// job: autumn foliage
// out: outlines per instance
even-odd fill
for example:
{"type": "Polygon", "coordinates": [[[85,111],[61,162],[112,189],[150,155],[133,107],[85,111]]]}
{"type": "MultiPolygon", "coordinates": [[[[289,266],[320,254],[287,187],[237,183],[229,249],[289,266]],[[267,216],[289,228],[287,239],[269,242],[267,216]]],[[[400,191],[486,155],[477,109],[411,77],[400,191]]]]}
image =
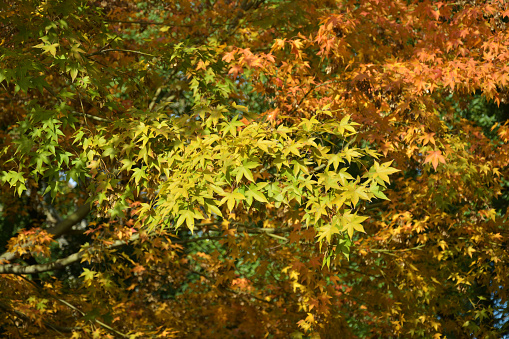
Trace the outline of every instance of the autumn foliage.
{"type": "Polygon", "coordinates": [[[412,1],[279,0],[153,1],[4,0],[0,5],[0,245],[0,335],[15,338],[460,338],[499,338],[509,335],[508,276],[509,95],[509,5],[503,0],[412,1]]]}

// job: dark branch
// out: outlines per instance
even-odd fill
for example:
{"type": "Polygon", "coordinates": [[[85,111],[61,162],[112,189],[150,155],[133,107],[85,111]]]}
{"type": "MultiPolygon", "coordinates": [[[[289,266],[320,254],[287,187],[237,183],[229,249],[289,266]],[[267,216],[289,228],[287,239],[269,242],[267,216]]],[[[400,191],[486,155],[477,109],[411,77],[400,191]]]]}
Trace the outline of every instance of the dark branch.
{"type": "MultiPolygon", "coordinates": [[[[12,264],[0,265],[0,274],[33,274],[62,269],[81,260],[86,252],[77,252],[65,258],[59,259],[51,263],[26,266],[22,266],[17,264],[12,264]]],[[[265,234],[274,237],[276,237],[281,240],[288,240],[284,238],[276,236],[275,234],[285,233],[291,230],[291,228],[253,228],[239,227],[237,231],[258,234],[265,234]]],[[[215,240],[224,239],[224,236],[206,236],[202,237],[171,241],[174,243],[179,244],[184,244],[207,240],[215,240]]],[[[127,242],[123,240],[118,240],[106,248],[110,249],[122,246],[139,238],[139,234],[134,234],[127,242]]],[[[90,251],[95,249],[93,248],[88,250],[90,251]]]]}
{"type": "MultiPolygon", "coordinates": [[[[3,303],[0,302],[0,310],[14,315],[24,321],[30,321],[29,317],[23,313],[13,309],[7,305],[3,303]]],[[[44,325],[53,329],[57,331],[69,333],[82,329],[79,327],[62,327],[46,321],[42,321],[44,325]]]]}
{"type": "Polygon", "coordinates": [[[144,56],[157,57],[154,55],[150,54],[133,50],[121,49],[106,49],[102,50],[99,50],[99,51],[84,55],[87,57],[89,57],[106,53],[111,52],[121,52],[137,54],[144,55],[144,56]]]}
{"type": "MultiPolygon", "coordinates": [[[[49,271],[61,269],[72,264],[81,260],[86,252],[77,252],[65,258],[57,260],[51,263],[26,266],[16,265],[14,264],[0,265],[0,274],[32,274],[41,273],[49,271]]],[[[106,248],[111,249],[122,246],[126,244],[131,241],[137,240],[139,238],[139,234],[134,234],[128,241],[120,240],[115,241],[113,244],[106,248]]],[[[92,251],[96,248],[92,248],[87,251],[92,251]]]]}

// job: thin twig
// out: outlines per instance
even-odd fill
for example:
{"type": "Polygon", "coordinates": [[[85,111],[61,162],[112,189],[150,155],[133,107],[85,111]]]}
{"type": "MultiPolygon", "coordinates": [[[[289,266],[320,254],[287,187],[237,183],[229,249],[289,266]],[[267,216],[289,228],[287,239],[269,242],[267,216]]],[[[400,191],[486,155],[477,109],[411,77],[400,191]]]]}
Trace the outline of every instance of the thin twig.
{"type": "Polygon", "coordinates": [[[112,122],[111,120],[103,118],[93,115],[87,113],[83,113],[75,111],[72,111],[72,113],[86,117],[97,121],[104,122],[112,122]]]}
{"type": "MultiPolygon", "coordinates": [[[[108,19],[103,21],[114,23],[136,24],[143,25],[160,25],[172,27],[195,27],[199,26],[196,23],[192,24],[177,24],[166,22],[159,22],[143,21],[139,21],[113,20],[108,19]]],[[[216,27],[223,27],[229,25],[227,24],[209,24],[209,26],[216,27]]]]}
{"type": "Polygon", "coordinates": [[[100,50],[96,52],[91,53],[84,55],[87,57],[89,57],[106,53],[111,52],[116,52],[114,51],[120,52],[131,53],[136,54],[153,57],[157,57],[158,56],[147,53],[137,51],[133,50],[123,49],[103,49],[105,50],[100,50]]]}
{"type": "Polygon", "coordinates": [[[420,250],[426,245],[420,245],[415,247],[403,249],[372,249],[369,251],[376,253],[385,253],[392,254],[392,252],[403,252],[415,250],[420,250]]]}
{"type": "Polygon", "coordinates": [[[313,87],[308,90],[308,91],[296,105],[288,114],[289,115],[290,115],[295,112],[307,97],[309,94],[320,87],[327,85],[332,83],[341,82],[341,80],[331,80],[329,81],[328,81],[313,87]]]}
{"type": "MultiPolygon", "coordinates": [[[[265,303],[272,304],[271,302],[252,295],[247,293],[238,292],[228,288],[222,288],[220,289],[229,293],[242,296],[246,296],[265,303]]],[[[185,269],[194,274],[201,276],[214,284],[214,280],[206,275],[200,272],[198,272],[190,268],[186,267],[184,267],[185,269]]]]}
{"type": "MultiPolygon", "coordinates": [[[[68,302],[62,299],[55,296],[51,293],[48,291],[41,288],[41,287],[34,283],[23,277],[26,281],[31,282],[34,287],[44,294],[44,295],[49,296],[54,299],[68,307],[84,316],[86,315],[84,312],[68,302]]],[[[124,338],[130,337],[118,331],[106,324],[97,319],[93,319],[93,321],[110,331],[124,338]]],[[[60,328],[62,327],[54,325],[50,327],[55,327],[60,328]]]]}

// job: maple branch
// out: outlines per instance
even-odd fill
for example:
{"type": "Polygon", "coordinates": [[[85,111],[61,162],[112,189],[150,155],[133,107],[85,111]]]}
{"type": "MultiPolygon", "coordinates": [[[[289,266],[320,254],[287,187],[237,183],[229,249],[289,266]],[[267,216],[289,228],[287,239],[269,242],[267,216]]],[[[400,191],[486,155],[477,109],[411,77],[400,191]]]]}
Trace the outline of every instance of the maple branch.
{"type": "Polygon", "coordinates": [[[104,118],[103,118],[93,115],[87,113],[75,111],[72,111],[72,113],[79,115],[84,116],[91,119],[102,122],[111,122],[111,120],[104,118]]]}
{"type": "MultiPolygon", "coordinates": [[[[13,314],[16,316],[21,319],[25,321],[31,321],[30,317],[21,312],[16,310],[1,302],[0,303],[0,310],[5,311],[3,312],[13,314]]],[[[47,321],[42,320],[44,321],[42,321],[44,325],[53,329],[58,332],[58,331],[63,332],[70,333],[74,331],[82,329],[79,327],[64,327],[56,325],[47,321]]]]}
{"type": "MultiPolygon", "coordinates": [[[[225,41],[235,34],[237,30],[240,26],[239,24],[240,24],[242,17],[246,16],[246,14],[253,6],[253,4],[255,9],[256,9],[266,0],[256,0],[252,2],[249,0],[243,0],[240,6],[242,10],[235,16],[231,22],[232,23],[227,23],[226,26],[231,26],[231,29],[229,33],[222,39],[223,43],[225,41]]],[[[249,19],[245,21],[249,22],[249,19]]]]}
{"type": "MultiPolygon", "coordinates": [[[[101,326],[123,338],[129,338],[129,336],[118,331],[108,325],[97,319],[92,320],[101,326]]],[[[73,310],[82,314],[82,316],[83,316],[87,315],[82,311],[66,301],[54,296],[50,294],[50,296],[73,310]]]]}
{"type": "MultiPolygon", "coordinates": [[[[233,225],[240,225],[235,230],[242,232],[246,231],[248,233],[261,233],[270,234],[285,233],[291,231],[292,229],[291,227],[281,228],[269,228],[249,227],[246,226],[251,224],[247,223],[244,223],[232,221],[228,221],[228,224],[233,225]]],[[[216,222],[212,222],[195,224],[195,227],[218,226],[220,226],[224,221],[218,221],[216,222]]]]}
{"type": "Polygon", "coordinates": [[[57,260],[51,263],[45,264],[40,264],[28,266],[24,266],[12,264],[0,265],[0,274],[33,274],[45,272],[53,270],[61,269],[74,263],[78,261],[82,258],[83,254],[82,252],[77,252],[65,258],[57,260]]]}
{"type": "MultiPolygon", "coordinates": [[[[245,292],[244,293],[240,292],[227,288],[221,288],[219,289],[229,293],[241,296],[246,296],[262,302],[272,304],[271,302],[252,295],[245,292]]],[[[183,267],[191,273],[198,275],[204,278],[213,283],[215,282],[213,279],[202,273],[194,270],[188,267],[183,267]]]]}
{"type": "MultiPolygon", "coordinates": [[[[249,11],[251,8],[258,9],[260,5],[266,1],[264,0],[257,0],[253,1],[247,0],[243,0],[241,6],[242,12],[237,15],[234,19],[233,23],[215,24],[207,24],[206,26],[214,27],[237,26],[240,19],[244,15],[241,13],[249,11]]],[[[119,23],[131,24],[148,25],[156,25],[174,27],[189,27],[193,28],[198,25],[196,23],[190,24],[178,24],[167,22],[148,21],[140,20],[119,20],[105,19],[104,22],[119,23]]]]}
{"type": "Polygon", "coordinates": [[[109,52],[115,52],[115,51],[119,52],[123,52],[137,54],[145,56],[156,57],[158,56],[146,53],[133,50],[123,49],[103,49],[105,50],[100,50],[96,52],[91,53],[84,55],[87,57],[89,57],[102,54],[109,52]]]}
{"type": "Polygon", "coordinates": [[[291,230],[291,228],[285,228],[281,229],[273,228],[239,228],[238,230],[248,233],[257,234],[264,234],[273,238],[287,242],[288,242],[288,239],[278,235],[276,234],[285,233],[291,230]]]}
{"type": "Polygon", "coordinates": [[[214,226],[218,226],[222,225],[223,222],[228,222],[229,225],[246,225],[246,223],[237,222],[233,221],[226,220],[224,221],[209,222],[203,223],[199,223],[195,224],[195,227],[199,227],[214,226]]]}
{"type": "MultiPolygon", "coordinates": [[[[10,264],[0,265],[0,274],[33,274],[62,269],[82,259],[85,253],[86,252],[77,252],[65,258],[59,259],[53,262],[45,264],[39,264],[27,266],[23,266],[15,264],[10,264]]],[[[290,231],[292,228],[284,228],[280,229],[274,228],[248,228],[242,227],[238,229],[247,233],[265,234],[278,239],[288,241],[287,239],[276,235],[278,233],[284,233],[290,231]]],[[[205,237],[201,237],[179,240],[172,241],[173,243],[184,244],[206,240],[214,240],[227,238],[224,236],[207,236],[205,237]]],[[[128,240],[118,240],[106,248],[111,249],[122,246],[139,238],[139,234],[135,234],[128,240]]],[[[62,222],[70,222],[69,218],[62,222]]],[[[59,224],[54,228],[59,228],[59,224]]],[[[87,251],[94,250],[92,248],[87,251]]],[[[75,214],[79,212],[78,210],[75,214]]]]}
{"type": "Polygon", "coordinates": [[[343,270],[349,271],[364,275],[369,276],[375,278],[381,278],[381,276],[379,276],[371,274],[357,270],[347,267],[339,266],[338,269],[343,270]]]}
{"type": "Polygon", "coordinates": [[[380,202],[370,203],[363,207],[367,210],[370,210],[382,207],[382,206],[386,205],[386,201],[382,201],[380,202]]]}
{"type": "MultiPolygon", "coordinates": [[[[57,238],[66,233],[76,224],[87,216],[91,209],[89,203],[81,206],[73,213],[65,219],[52,228],[45,230],[50,234],[57,238]]],[[[12,252],[4,252],[0,257],[0,261],[9,261],[13,260],[16,256],[16,254],[12,252]]],[[[24,246],[30,246],[28,244],[24,246]]]]}
{"type": "Polygon", "coordinates": [[[308,91],[301,99],[296,105],[288,114],[288,115],[292,115],[299,107],[308,96],[309,94],[320,87],[327,85],[332,83],[341,82],[341,80],[332,80],[328,81],[313,87],[308,90],[308,91]]]}
{"type": "MultiPolygon", "coordinates": [[[[47,290],[38,285],[24,277],[21,277],[42,293],[43,295],[48,296],[54,299],[68,307],[74,311],[81,314],[83,316],[87,315],[84,312],[68,302],[60,298],[55,296],[47,290]]],[[[93,321],[110,331],[124,338],[128,338],[128,336],[118,331],[97,319],[93,319],[93,321]]],[[[62,327],[53,325],[49,327],[51,327],[58,331],[57,329],[62,327]]],[[[81,329],[79,328],[74,328],[77,329],[81,329]]]]}
{"type": "Polygon", "coordinates": [[[153,96],[148,108],[149,111],[152,112],[154,107],[156,103],[156,101],[159,96],[161,92],[163,87],[161,86],[162,87],[158,87],[158,88],[153,96]]]}
{"type": "MultiPolygon", "coordinates": [[[[70,111],[74,114],[81,115],[92,119],[95,120],[103,122],[111,122],[111,120],[99,117],[90,114],[84,113],[86,112],[70,111]]],[[[59,97],[57,95],[49,85],[45,84],[42,86],[54,97],[61,102],[62,102],[62,99],[59,97]]]]}
{"type": "Polygon", "coordinates": [[[91,209],[90,204],[84,204],[78,208],[75,212],[70,215],[64,220],[59,223],[53,228],[47,230],[48,233],[53,234],[55,238],[56,238],[64,234],[70,230],[72,226],[73,226],[82,220],[87,216],[91,209]]]}
{"type": "MultiPolygon", "coordinates": [[[[66,267],[82,259],[86,252],[91,252],[97,248],[91,248],[86,251],[80,252],[75,253],[65,258],[59,259],[53,262],[45,264],[39,264],[27,266],[23,266],[19,265],[11,264],[0,265],[0,274],[32,274],[41,273],[49,271],[61,269],[66,267]]],[[[137,240],[139,238],[139,234],[135,234],[128,241],[122,240],[118,240],[105,248],[111,249],[125,245],[129,242],[137,240]]]]}
{"type": "MultiPolygon", "coordinates": [[[[105,22],[120,23],[130,24],[151,25],[161,25],[173,27],[195,27],[198,25],[194,24],[177,24],[166,22],[162,22],[140,21],[141,20],[136,21],[116,20],[106,19],[105,22]]],[[[229,25],[227,24],[210,24],[207,26],[218,27],[223,27],[229,25]]]]}
{"type": "MultiPolygon", "coordinates": [[[[279,233],[285,233],[291,230],[291,228],[283,228],[279,229],[275,228],[254,228],[240,227],[236,230],[243,232],[254,234],[265,234],[272,237],[282,240],[288,241],[288,239],[275,235],[279,233]]],[[[204,236],[202,237],[198,237],[186,239],[178,240],[172,240],[172,243],[181,244],[185,244],[197,242],[207,240],[215,240],[226,239],[226,236],[204,236]]],[[[209,225],[216,224],[214,223],[206,223],[209,225]]]]}
{"type": "Polygon", "coordinates": [[[206,236],[204,237],[199,237],[186,239],[180,240],[172,240],[172,243],[179,244],[186,244],[200,241],[207,240],[215,240],[226,239],[226,236],[206,236]]]}
{"type": "Polygon", "coordinates": [[[281,228],[254,228],[242,227],[238,227],[237,230],[242,232],[244,231],[248,233],[258,233],[270,235],[272,234],[285,233],[291,231],[292,229],[291,227],[281,228]]]}
{"type": "Polygon", "coordinates": [[[386,253],[390,255],[396,255],[391,252],[403,252],[415,250],[420,250],[426,245],[422,244],[411,248],[399,249],[372,249],[371,252],[378,253],[386,253]]]}

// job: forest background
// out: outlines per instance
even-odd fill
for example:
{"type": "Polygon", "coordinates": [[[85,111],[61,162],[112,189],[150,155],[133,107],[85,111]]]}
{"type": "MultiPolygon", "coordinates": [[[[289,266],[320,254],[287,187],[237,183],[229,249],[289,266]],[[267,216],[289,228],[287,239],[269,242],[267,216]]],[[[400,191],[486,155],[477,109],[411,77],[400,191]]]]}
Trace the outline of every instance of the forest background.
{"type": "Polygon", "coordinates": [[[502,0],[413,1],[383,0],[246,0],[148,1],[8,0],[0,2],[0,267],[0,335],[11,338],[497,338],[509,337],[508,302],[509,112],[509,6],[502,0]]]}

